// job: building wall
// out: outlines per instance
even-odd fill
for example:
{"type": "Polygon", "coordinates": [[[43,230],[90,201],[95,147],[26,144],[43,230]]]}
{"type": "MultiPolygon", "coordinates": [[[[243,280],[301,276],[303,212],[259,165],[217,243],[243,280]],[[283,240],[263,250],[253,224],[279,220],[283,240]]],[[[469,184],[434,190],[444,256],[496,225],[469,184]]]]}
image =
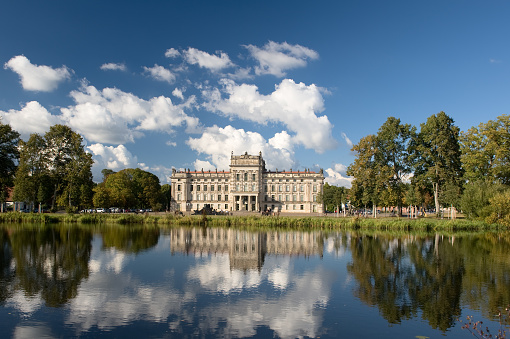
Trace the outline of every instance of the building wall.
{"type": "Polygon", "coordinates": [[[203,209],[206,205],[218,211],[244,211],[257,212],[264,211],[294,213],[323,213],[322,205],[318,201],[318,196],[322,191],[324,180],[322,170],[317,173],[309,170],[301,171],[267,171],[261,153],[257,156],[245,154],[231,157],[230,171],[173,171],[171,181],[172,209],[186,212],[203,209]]]}

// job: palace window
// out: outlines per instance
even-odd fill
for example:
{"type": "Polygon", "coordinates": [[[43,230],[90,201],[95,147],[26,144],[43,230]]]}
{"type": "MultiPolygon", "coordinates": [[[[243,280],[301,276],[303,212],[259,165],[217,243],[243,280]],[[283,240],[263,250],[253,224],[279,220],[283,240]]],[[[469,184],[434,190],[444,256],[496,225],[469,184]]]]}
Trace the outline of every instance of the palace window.
{"type": "Polygon", "coordinates": [[[179,185],[181,184],[177,185],[177,191],[181,191],[181,185],[179,185]]]}
{"type": "Polygon", "coordinates": [[[252,174],[252,181],[256,181],[256,174],[252,174]]]}
{"type": "Polygon", "coordinates": [[[225,199],[223,200],[228,201],[228,195],[225,195],[225,199]]]}
{"type": "Polygon", "coordinates": [[[248,173],[244,173],[244,181],[248,181],[248,173]]]}
{"type": "Polygon", "coordinates": [[[207,191],[207,185],[204,185],[204,191],[207,191]]]}

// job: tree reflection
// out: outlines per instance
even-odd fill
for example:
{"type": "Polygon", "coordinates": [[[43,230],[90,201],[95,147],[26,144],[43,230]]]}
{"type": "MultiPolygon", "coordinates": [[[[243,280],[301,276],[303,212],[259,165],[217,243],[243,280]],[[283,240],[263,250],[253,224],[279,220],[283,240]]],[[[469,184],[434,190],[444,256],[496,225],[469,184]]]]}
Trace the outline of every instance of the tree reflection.
{"type": "Polygon", "coordinates": [[[136,254],[151,248],[157,245],[160,233],[159,228],[155,227],[151,228],[143,227],[130,227],[114,226],[100,230],[103,238],[103,248],[114,248],[123,252],[136,254]]]}
{"type": "Polygon", "coordinates": [[[469,292],[464,295],[463,301],[472,309],[480,309],[486,317],[495,319],[499,309],[510,305],[510,233],[484,233],[483,235],[469,236],[463,237],[459,247],[466,257],[466,271],[464,277],[464,290],[469,292]]]}
{"type": "Polygon", "coordinates": [[[12,280],[14,280],[15,274],[14,270],[11,268],[12,258],[12,248],[7,228],[0,228],[0,303],[4,303],[6,299],[12,296],[13,288],[12,280]]]}
{"type": "Polygon", "coordinates": [[[420,239],[410,236],[398,238],[380,235],[379,236],[355,235],[351,241],[352,263],[348,265],[348,270],[359,282],[354,294],[366,303],[378,307],[383,317],[390,323],[398,323],[403,319],[408,319],[417,315],[420,310],[423,318],[427,320],[432,327],[445,331],[452,326],[460,314],[460,298],[462,290],[462,278],[464,270],[463,256],[453,245],[441,237],[422,238],[420,239]]]}
{"type": "Polygon", "coordinates": [[[27,228],[12,233],[10,240],[16,269],[15,289],[21,289],[29,296],[33,296],[39,293],[48,306],[57,307],[64,304],[76,296],[78,286],[83,279],[87,278],[89,273],[88,266],[92,245],[91,244],[92,236],[91,231],[74,227],[52,227],[42,226],[35,228],[27,228]]]}

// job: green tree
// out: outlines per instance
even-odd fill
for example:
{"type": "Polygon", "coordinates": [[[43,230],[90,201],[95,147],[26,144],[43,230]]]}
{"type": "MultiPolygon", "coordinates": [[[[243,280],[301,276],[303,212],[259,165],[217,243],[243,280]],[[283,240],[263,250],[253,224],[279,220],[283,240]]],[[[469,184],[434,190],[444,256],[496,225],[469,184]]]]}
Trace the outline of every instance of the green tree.
{"type": "Polygon", "coordinates": [[[46,144],[44,138],[38,134],[31,134],[27,142],[20,140],[20,162],[16,173],[14,194],[14,198],[18,201],[24,201],[33,204],[38,203],[40,208],[42,204],[48,203],[51,199],[53,193],[51,189],[52,185],[49,169],[49,164],[46,151],[46,144]]]}
{"type": "Polygon", "coordinates": [[[19,133],[12,129],[10,125],[1,123],[0,120],[0,203],[3,205],[7,197],[7,188],[12,187],[14,175],[16,170],[16,166],[19,156],[18,148],[19,138],[19,133]]]}
{"type": "Polygon", "coordinates": [[[421,124],[421,129],[413,143],[413,156],[415,163],[415,176],[421,181],[431,185],[435,203],[436,213],[439,213],[441,204],[451,202],[445,200],[448,196],[446,192],[451,190],[456,187],[460,189],[462,185],[463,172],[461,164],[461,156],[459,140],[459,136],[460,132],[458,127],[454,125],[454,120],[443,112],[441,112],[428,118],[426,123],[421,124]]]}
{"type": "Polygon", "coordinates": [[[161,186],[161,193],[163,209],[166,211],[169,211],[170,209],[171,197],[171,187],[169,184],[165,184],[161,186]]]}
{"type": "Polygon", "coordinates": [[[460,200],[460,207],[466,216],[471,219],[485,219],[490,213],[490,209],[489,207],[491,198],[507,189],[507,186],[499,183],[495,183],[489,180],[483,180],[479,180],[469,181],[465,184],[463,193],[460,200]]]}
{"type": "Polygon", "coordinates": [[[467,181],[480,180],[490,180],[494,182],[500,182],[510,186],[510,115],[503,115],[498,117],[496,121],[490,120],[486,123],[482,123],[477,127],[473,127],[466,132],[461,133],[461,139],[462,163],[465,170],[465,177],[467,181]]]}
{"type": "Polygon", "coordinates": [[[347,202],[347,188],[343,187],[333,186],[335,185],[329,185],[329,183],[325,183],[323,190],[320,194],[320,201],[324,204],[325,210],[330,211],[340,209],[342,205],[347,202]]]}
{"type": "Polygon", "coordinates": [[[69,210],[74,210],[81,205],[89,205],[92,200],[92,191],[93,185],[91,169],[93,162],[91,154],[85,152],[83,144],[83,138],[77,133],[67,126],[61,125],[53,125],[45,135],[46,149],[50,172],[54,187],[54,191],[52,207],[55,207],[55,203],[65,207],[69,210]]]}
{"type": "Polygon", "coordinates": [[[372,203],[377,204],[381,190],[382,190],[381,175],[380,176],[381,169],[375,161],[375,155],[377,151],[377,141],[375,135],[368,135],[360,140],[359,143],[353,146],[352,151],[357,153],[354,163],[350,165],[347,170],[347,175],[354,177],[353,181],[351,183],[350,195],[351,203],[355,206],[366,206],[372,203]]]}
{"type": "Polygon", "coordinates": [[[105,182],[95,187],[94,204],[97,207],[104,207],[107,202],[109,205],[124,208],[151,208],[158,211],[162,206],[161,202],[162,200],[161,187],[158,177],[151,173],[138,169],[125,169],[107,176],[105,182]]]}
{"type": "Polygon", "coordinates": [[[384,186],[389,190],[390,203],[398,207],[399,216],[401,215],[402,205],[406,191],[404,180],[407,180],[412,172],[412,167],[410,145],[416,134],[416,128],[408,124],[401,124],[400,119],[389,117],[385,123],[379,129],[376,140],[377,145],[374,160],[378,167],[384,170],[379,172],[380,177],[378,181],[382,181],[384,186]]]}

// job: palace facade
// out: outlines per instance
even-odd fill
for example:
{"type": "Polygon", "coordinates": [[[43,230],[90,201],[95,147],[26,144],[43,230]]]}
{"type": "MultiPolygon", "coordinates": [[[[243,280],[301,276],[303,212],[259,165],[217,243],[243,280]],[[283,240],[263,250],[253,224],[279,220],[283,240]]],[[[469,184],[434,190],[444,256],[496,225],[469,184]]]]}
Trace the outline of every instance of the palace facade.
{"type": "Polygon", "coordinates": [[[301,171],[267,171],[261,153],[257,155],[250,155],[246,153],[242,155],[231,155],[230,171],[179,171],[173,170],[171,181],[172,209],[177,211],[188,212],[206,207],[220,211],[226,211],[230,212],[241,211],[259,212],[264,211],[298,213],[323,213],[323,208],[318,198],[323,189],[324,177],[322,169],[317,173],[309,170],[301,171]]]}

